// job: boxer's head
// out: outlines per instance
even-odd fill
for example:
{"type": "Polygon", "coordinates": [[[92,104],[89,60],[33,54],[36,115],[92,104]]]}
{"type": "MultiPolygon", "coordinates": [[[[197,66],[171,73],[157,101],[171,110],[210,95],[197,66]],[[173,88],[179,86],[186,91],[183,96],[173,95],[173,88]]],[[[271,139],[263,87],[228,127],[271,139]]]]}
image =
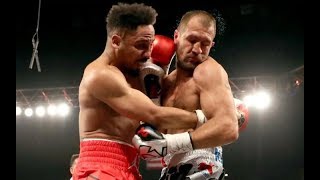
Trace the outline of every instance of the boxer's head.
{"type": "Polygon", "coordinates": [[[154,39],[155,31],[153,26],[156,22],[157,12],[151,6],[147,6],[143,4],[134,3],[132,4],[118,3],[118,5],[113,5],[108,14],[106,19],[107,25],[108,42],[113,50],[113,53],[117,60],[116,64],[122,68],[130,70],[137,70],[142,62],[146,61],[150,58],[151,50],[152,43],[154,39]]]}
{"type": "Polygon", "coordinates": [[[74,154],[71,156],[70,163],[70,173],[73,174],[75,167],[78,161],[79,155],[80,154],[74,154]]]}
{"type": "Polygon", "coordinates": [[[193,10],[195,11],[190,11],[183,15],[177,28],[174,33],[174,40],[176,47],[176,54],[178,59],[177,63],[177,67],[187,70],[193,70],[196,66],[204,61],[208,58],[210,51],[214,44],[214,39],[216,35],[216,20],[213,15],[205,11],[199,10],[193,10]]]}

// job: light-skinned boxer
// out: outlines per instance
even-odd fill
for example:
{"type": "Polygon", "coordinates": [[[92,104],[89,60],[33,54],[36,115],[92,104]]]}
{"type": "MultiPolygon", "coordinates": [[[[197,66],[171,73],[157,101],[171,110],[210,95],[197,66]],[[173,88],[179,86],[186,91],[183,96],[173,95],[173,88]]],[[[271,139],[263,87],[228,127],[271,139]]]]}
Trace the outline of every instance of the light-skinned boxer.
{"type": "MultiPolygon", "coordinates": [[[[223,67],[215,60],[209,56],[209,51],[214,44],[214,40],[216,33],[216,18],[204,11],[190,11],[183,16],[177,29],[174,34],[174,42],[176,49],[176,69],[166,76],[162,84],[161,104],[164,106],[176,107],[190,111],[196,111],[200,119],[205,119],[206,123],[198,126],[195,130],[186,128],[184,129],[172,128],[166,129],[166,134],[162,134],[157,131],[151,126],[141,126],[133,140],[135,147],[139,149],[141,156],[146,159],[154,157],[156,151],[160,157],[165,156],[164,160],[166,167],[163,169],[161,179],[195,179],[199,180],[210,179],[217,179],[221,177],[223,173],[222,156],[222,150],[221,146],[231,143],[237,139],[239,131],[238,122],[244,123],[247,118],[245,112],[240,111],[243,106],[236,105],[230,87],[227,74],[223,67]]],[[[245,126],[241,126],[240,130],[245,126]]]]}
{"type": "Polygon", "coordinates": [[[132,144],[132,139],[141,121],[148,123],[158,128],[194,128],[200,123],[196,113],[172,107],[162,107],[154,103],[145,93],[148,88],[150,83],[159,83],[156,78],[164,72],[155,70],[146,63],[150,56],[155,33],[154,26],[156,20],[157,12],[152,7],[143,4],[135,3],[129,4],[119,3],[112,6],[106,17],[106,21],[107,37],[105,49],[102,54],[91,62],[85,67],[79,88],[79,125],[80,147],[79,160],[73,175],[73,180],[86,179],[90,178],[102,180],[117,179],[134,180],[141,179],[139,168],[139,154],[132,144]]]}

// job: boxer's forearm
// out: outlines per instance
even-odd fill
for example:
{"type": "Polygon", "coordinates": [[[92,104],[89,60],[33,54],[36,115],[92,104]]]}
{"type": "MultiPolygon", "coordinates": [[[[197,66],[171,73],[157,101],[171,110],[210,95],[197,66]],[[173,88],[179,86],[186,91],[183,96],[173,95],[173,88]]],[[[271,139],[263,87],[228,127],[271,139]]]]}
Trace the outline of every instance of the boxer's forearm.
{"type": "Polygon", "coordinates": [[[176,108],[172,107],[160,107],[157,111],[153,113],[153,120],[156,122],[153,122],[157,128],[162,129],[182,129],[195,128],[198,122],[198,119],[195,112],[191,112],[176,108]]]}
{"type": "Polygon", "coordinates": [[[192,141],[193,141],[194,149],[207,148],[220,146],[232,143],[233,142],[238,139],[238,126],[237,121],[233,120],[234,118],[229,115],[220,115],[208,120],[208,121],[191,133],[192,141]]]}
{"type": "Polygon", "coordinates": [[[117,92],[119,95],[115,97],[111,97],[105,102],[115,110],[122,115],[128,118],[149,123],[157,128],[161,129],[178,128],[195,128],[198,121],[197,117],[195,113],[176,108],[170,107],[162,107],[155,104],[142,92],[132,88],[128,87],[123,87],[121,93],[117,92]]]}

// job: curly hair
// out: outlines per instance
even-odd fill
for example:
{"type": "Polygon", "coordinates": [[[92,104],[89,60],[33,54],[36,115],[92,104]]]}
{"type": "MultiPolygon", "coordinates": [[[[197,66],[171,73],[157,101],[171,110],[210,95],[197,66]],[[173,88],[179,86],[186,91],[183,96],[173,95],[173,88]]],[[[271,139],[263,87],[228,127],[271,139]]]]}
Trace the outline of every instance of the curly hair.
{"type": "Polygon", "coordinates": [[[134,3],[130,4],[124,3],[118,3],[117,5],[113,5],[107,15],[106,20],[107,26],[106,24],[107,33],[110,34],[114,31],[125,31],[130,30],[128,31],[136,30],[138,26],[143,25],[154,25],[156,22],[157,13],[155,9],[142,3],[134,3]]]}

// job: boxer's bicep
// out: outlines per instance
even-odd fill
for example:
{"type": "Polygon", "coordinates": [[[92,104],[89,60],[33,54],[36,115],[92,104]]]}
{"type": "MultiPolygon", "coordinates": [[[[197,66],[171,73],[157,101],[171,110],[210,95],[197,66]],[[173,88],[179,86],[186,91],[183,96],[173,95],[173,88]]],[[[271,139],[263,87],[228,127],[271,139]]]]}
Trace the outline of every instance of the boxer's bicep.
{"type": "Polygon", "coordinates": [[[133,119],[137,120],[141,120],[149,118],[153,111],[157,107],[146,95],[139,91],[130,87],[125,78],[122,74],[112,71],[106,71],[102,72],[98,72],[91,77],[89,85],[91,94],[101,101],[105,103],[109,106],[114,110],[123,116],[133,119]]]}
{"type": "Polygon", "coordinates": [[[115,110],[122,115],[127,117],[133,119],[146,122],[153,119],[153,114],[158,110],[155,110],[159,107],[153,103],[145,94],[140,91],[137,90],[127,86],[127,90],[121,96],[109,98],[108,103],[115,110]]]}
{"type": "Polygon", "coordinates": [[[237,138],[237,122],[234,103],[231,89],[229,83],[227,74],[221,65],[214,63],[209,62],[204,67],[203,65],[199,73],[195,74],[195,79],[196,83],[199,88],[200,92],[200,104],[201,108],[208,120],[208,121],[198,128],[193,134],[194,138],[197,139],[194,143],[197,148],[204,148],[216,146],[220,146],[225,144],[229,144],[237,138]]]}
{"type": "Polygon", "coordinates": [[[222,118],[222,121],[229,120],[234,120],[236,116],[235,111],[235,107],[233,101],[233,97],[231,88],[229,83],[227,74],[223,68],[219,65],[212,69],[210,73],[203,73],[204,77],[202,78],[202,82],[200,94],[200,104],[201,108],[205,113],[208,120],[216,120],[221,121],[218,117],[222,118]]]}
{"type": "Polygon", "coordinates": [[[174,128],[192,128],[196,126],[197,121],[197,117],[195,113],[171,107],[164,107],[156,105],[153,101],[142,92],[132,88],[129,86],[124,76],[120,73],[111,71],[113,72],[98,72],[92,77],[89,90],[96,98],[105,103],[121,115],[138,121],[142,121],[150,124],[156,127],[161,129],[174,128]],[[181,121],[177,121],[178,118],[181,121]]]}

